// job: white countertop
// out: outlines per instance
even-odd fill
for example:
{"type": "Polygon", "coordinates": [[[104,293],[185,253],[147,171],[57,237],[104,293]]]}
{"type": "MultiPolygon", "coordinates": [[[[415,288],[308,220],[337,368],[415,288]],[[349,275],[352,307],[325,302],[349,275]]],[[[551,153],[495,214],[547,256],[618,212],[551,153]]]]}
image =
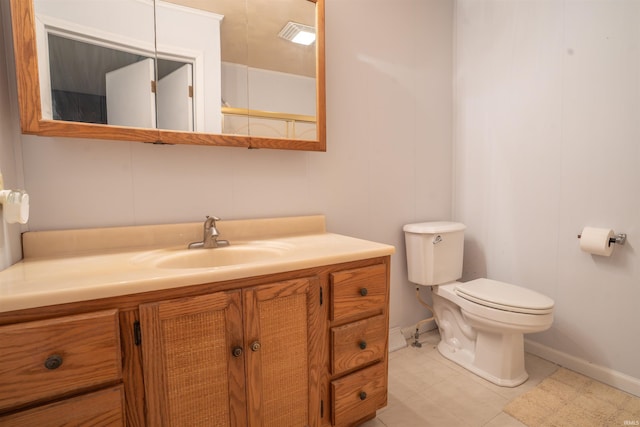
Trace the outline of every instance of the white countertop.
{"type": "MultiPolygon", "coordinates": [[[[135,235],[141,229],[156,236],[168,230],[163,226],[127,227],[108,229],[93,229],[89,243],[94,246],[95,230],[99,230],[106,248],[87,247],[77,230],[66,232],[53,231],[55,239],[61,239],[66,249],[56,254],[45,248],[56,247],[49,231],[24,239],[26,258],[0,273],[0,313],[9,311],[159,290],[263,275],[390,255],[396,250],[393,246],[325,232],[323,216],[254,221],[250,220],[228,222],[226,233],[220,221],[221,238],[229,239],[233,247],[263,245],[272,245],[283,249],[274,256],[266,259],[239,264],[204,268],[163,268],[162,261],[172,257],[188,255],[196,251],[223,251],[229,248],[201,249],[187,249],[183,240],[189,241],[193,235],[202,234],[202,224],[170,225],[168,229],[174,233],[178,226],[190,230],[178,236],[179,244],[159,245],[156,238],[148,247],[130,247],[131,241],[122,240],[122,235],[135,235]],[[255,239],[247,239],[252,226],[258,224],[257,230],[264,230],[265,221],[269,221],[269,233],[258,231],[255,239]],[[114,235],[119,232],[117,239],[104,237],[114,235]],[[116,240],[122,247],[110,242],[116,240]],[[292,222],[298,221],[297,225],[291,226],[292,222]],[[233,238],[243,236],[243,240],[233,238]]],[[[134,237],[140,243],[140,234],[134,237]]]]}

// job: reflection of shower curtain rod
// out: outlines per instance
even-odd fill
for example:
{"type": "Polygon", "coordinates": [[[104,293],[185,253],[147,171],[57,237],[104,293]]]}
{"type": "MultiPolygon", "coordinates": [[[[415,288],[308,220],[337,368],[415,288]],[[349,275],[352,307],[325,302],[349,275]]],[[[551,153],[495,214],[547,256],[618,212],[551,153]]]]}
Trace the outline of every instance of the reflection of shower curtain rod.
{"type": "Polygon", "coordinates": [[[264,118],[277,119],[281,120],[303,122],[316,123],[316,116],[292,114],[265,111],[261,110],[254,110],[242,108],[222,107],[222,113],[226,115],[231,115],[255,117],[264,118]]]}

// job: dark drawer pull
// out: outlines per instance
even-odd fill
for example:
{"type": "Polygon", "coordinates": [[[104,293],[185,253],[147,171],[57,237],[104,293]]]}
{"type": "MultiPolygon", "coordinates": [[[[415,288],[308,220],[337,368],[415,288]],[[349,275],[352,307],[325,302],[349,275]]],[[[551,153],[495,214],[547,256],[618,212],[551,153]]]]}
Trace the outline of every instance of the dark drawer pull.
{"type": "Polygon", "coordinates": [[[256,341],[252,343],[250,347],[253,352],[256,352],[260,350],[261,346],[261,344],[257,341],[256,341]]]}
{"type": "Polygon", "coordinates": [[[54,370],[58,368],[62,365],[63,361],[62,357],[57,354],[55,354],[50,356],[45,360],[44,365],[46,369],[50,370],[54,370]]]}
{"type": "Polygon", "coordinates": [[[236,358],[241,356],[243,352],[243,349],[240,347],[235,347],[234,349],[233,347],[232,353],[233,357],[237,357],[236,358]]]}
{"type": "Polygon", "coordinates": [[[365,296],[369,293],[368,292],[367,288],[361,288],[360,291],[361,296],[365,296]]]}
{"type": "Polygon", "coordinates": [[[367,393],[363,391],[361,391],[359,395],[360,400],[364,401],[367,397],[367,393]]]}
{"type": "Polygon", "coordinates": [[[365,350],[367,348],[367,344],[366,341],[363,340],[359,342],[359,348],[363,350],[365,350]]]}

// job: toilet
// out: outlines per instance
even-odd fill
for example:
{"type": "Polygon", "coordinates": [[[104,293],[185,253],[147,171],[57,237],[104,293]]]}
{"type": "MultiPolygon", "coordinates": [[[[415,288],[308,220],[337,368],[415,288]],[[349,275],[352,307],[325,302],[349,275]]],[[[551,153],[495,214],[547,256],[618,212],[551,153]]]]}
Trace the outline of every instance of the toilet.
{"type": "Polygon", "coordinates": [[[524,349],[523,334],[545,331],[552,325],[554,302],[551,298],[523,287],[484,278],[464,282],[458,282],[462,275],[465,224],[441,221],[404,225],[409,280],[415,284],[432,287],[433,312],[442,338],[437,347],[440,354],[479,376],[499,386],[514,387],[526,381],[528,377],[524,364],[524,349]]]}

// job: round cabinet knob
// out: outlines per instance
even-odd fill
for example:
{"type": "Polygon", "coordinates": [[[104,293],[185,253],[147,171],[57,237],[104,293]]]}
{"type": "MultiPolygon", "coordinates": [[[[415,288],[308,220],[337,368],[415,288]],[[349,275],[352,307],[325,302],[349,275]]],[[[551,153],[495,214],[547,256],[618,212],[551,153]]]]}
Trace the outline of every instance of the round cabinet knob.
{"type": "Polygon", "coordinates": [[[367,348],[367,344],[366,341],[363,340],[359,342],[359,348],[363,350],[365,350],[367,348]]]}
{"type": "Polygon", "coordinates": [[[57,354],[55,354],[50,356],[45,360],[44,365],[46,369],[50,370],[54,370],[58,368],[62,365],[63,361],[62,357],[57,354]]]}
{"type": "Polygon", "coordinates": [[[361,296],[365,296],[369,293],[368,292],[367,288],[361,288],[360,291],[361,296]]]}
{"type": "Polygon", "coordinates": [[[235,347],[234,349],[233,347],[232,353],[233,357],[239,357],[242,355],[243,351],[241,347],[235,347]]]}
{"type": "Polygon", "coordinates": [[[257,341],[256,341],[252,343],[250,347],[253,352],[256,352],[260,350],[261,344],[257,341]]]}
{"type": "Polygon", "coordinates": [[[359,395],[360,400],[364,400],[363,401],[367,398],[367,393],[363,391],[361,391],[359,395]]]}

